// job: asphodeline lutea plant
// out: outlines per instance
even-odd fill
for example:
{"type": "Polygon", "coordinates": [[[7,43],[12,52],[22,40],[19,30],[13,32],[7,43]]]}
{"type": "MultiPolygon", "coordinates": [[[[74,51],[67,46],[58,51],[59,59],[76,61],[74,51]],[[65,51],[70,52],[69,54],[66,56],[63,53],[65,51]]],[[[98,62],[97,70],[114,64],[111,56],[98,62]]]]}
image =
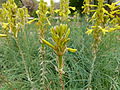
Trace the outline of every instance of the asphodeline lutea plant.
{"type": "Polygon", "coordinates": [[[69,13],[70,15],[69,4],[69,0],[60,0],[60,10],[59,15],[61,16],[61,20],[64,21],[66,21],[68,18],[69,13]]]}
{"type": "MultiPolygon", "coordinates": [[[[43,38],[45,38],[45,33],[49,25],[51,25],[49,21],[47,16],[48,12],[48,9],[46,1],[45,3],[44,0],[40,0],[39,6],[37,11],[36,12],[38,16],[38,22],[36,24],[38,25],[39,29],[40,39],[43,38]]],[[[35,20],[36,20],[36,19],[35,18],[35,20]]],[[[42,42],[42,41],[41,40],[41,42],[42,42]]]]}
{"type": "Polygon", "coordinates": [[[119,27],[120,25],[120,8],[119,10],[120,6],[120,5],[116,5],[119,3],[120,3],[120,1],[116,2],[115,2],[111,4],[104,4],[109,7],[109,10],[110,8],[108,15],[109,13],[109,16],[112,20],[110,22],[114,28],[115,25],[115,27],[119,27]]]}
{"type": "MultiPolygon", "coordinates": [[[[2,24],[2,20],[3,16],[2,13],[2,9],[0,9],[0,26],[2,24]]],[[[0,37],[6,37],[8,35],[4,34],[0,34],[0,37]]]]}
{"type": "Polygon", "coordinates": [[[64,55],[66,51],[74,52],[78,51],[75,49],[69,48],[68,49],[67,44],[70,39],[69,37],[70,31],[70,30],[66,24],[59,24],[61,25],[57,26],[51,28],[51,32],[53,43],[54,44],[52,44],[44,39],[42,39],[43,43],[47,45],[52,48],[57,56],[57,66],[58,64],[57,70],[59,73],[60,83],[62,87],[62,90],[64,90],[64,86],[62,78],[62,74],[64,74],[63,68],[64,64],[64,62],[63,55],[64,55]]]}
{"type": "Polygon", "coordinates": [[[50,0],[50,5],[51,3],[50,8],[50,16],[53,17],[55,12],[55,5],[54,0],[50,0]]]}
{"type": "Polygon", "coordinates": [[[27,8],[23,7],[25,8],[18,8],[14,1],[15,0],[8,0],[6,3],[2,4],[2,9],[0,10],[1,14],[0,17],[2,18],[0,19],[1,23],[0,24],[2,25],[3,33],[7,34],[5,35],[11,34],[15,37],[19,36],[18,35],[18,32],[24,28],[24,26],[26,23],[29,16],[27,8]]]}
{"type": "MultiPolygon", "coordinates": [[[[45,3],[44,0],[40,0],[39,6],[37,11],[36,12],[38,16],[38,19],[36,18],[33,20],[32,21],[37,20],[39,21],[35,24],[38,26],[38,29],[40,40],[41,45],[42,43],[41,52],[44,58],[45,49],[44,51],[45,48],[43,43],[41,39],[42,38],[46,39],[45,38],[45,32],[47,31],[48,27],[50,24],[50,23],[47,16],[48,12],[48,9],[46,1],[45,3]]],[[[31,22],[31,21],[30,21],[30,22],[31,22]]]]}
{"type": "Polygon", "coordinates": [[[82,13],[84,13],[88,15],[89,15],[91,11],[91,7],[95,6],[90,4],[92,0],[84,0],[84,3],[82,8],[84,9],[82,13]]]}
{"type": "MultiPolygon", "coordinates": [[[[90,72],[88,80],[88,86],[87,90],[92,90],[92,85],[91,85],[93,77],[94,67],[96,59],[99,46],[100,43],[102,39],[102,36],[108,32],[112,32],[110,31],[114,28],[109,28],[109,26],[105,26],[108,24],[109,20],[109,14],[107,10],[105,10],[104,5],[105,7],[104,0],[96,0],[98,1],[98,5],[93,5],[90,7],[95,7],[93,10],[85,9],[86,10],[89,12],[94,12],[91,19],[89,20],[92,22],[92,26],[89,27],[92,29],[87,29],[89,30],[85,33],[90,34],[92,34],[94,39],[93,44],[93,49],[92,53],[93,55],[93,59],[90,72]]],[[[84,8],[88,8],[87,6],[84,8]]]]}
{"type": "Polygon", "coordinates": [[[91,4],[92,0],[84,0],[82,8],[83,8],[83,12],[81,12],[85,14],[86,21],[88,22],[89,21],[89,17],[91,10],[91,8],[95,7],[96,5],[91,4]]]}
{"type": "MultiPolygon", "coordinates": [[[[115,6],[115,4],[116,4],[120,2],[117,2],[117,3],[113,3],[110,5],[109,4],[104,4],[104,0],[98,0],[98,5],[94,5],[94,7],[96,7],[96,10],[91,10],[91,12],[94,12],[94,14],[92,16],[91,20],[90,20],[93,23],[93,26],[91,26],[91,29],[88,29],[88,31],[86,32],[87,34],[94,34],[94,39],[96,36],[100,36],[101,37],[102,33],[104,35],[105,33],[114,31],[114,30],[116,30],[116,28],[119,28],[119,27],[117,27],[119,23],[118,21],[119,19],[118,20],[116,18],[119,18],[113,14],[119,14],[120,13],[119,11],[120,11],[120,10],[115,10],[116,8],[118,8],[118,6],[115,6]],[[109,11],[106,10],[106,9],[104,8],[106,5],[109,6],[112,11],[109,12],[109,11]],[[114,24],[114,26],[112,28],[111,25],[110,26],[108,25],[110,23],[114,24]],[[112,22],[116,20],[116,22],[112,22]],[[115,28],[114,26],[116,26],[115,28]],[[115,8],[113,9],[113,8],[115,8]],[[115,24],[117,24],[115,25],[115,24]],[[114,11],[113,10],[114,10],[114,11]],[[116,18],[115,18],[116,17],[116,18]],[[98,35],[99,34],[99,35],[98,35]]],[[[97,39],[97,40],[100,41],[100,37],[99,40],[97,39]]]]}
{"type": "Polygon", "coordinates": [[[75,7],[70,7],[69,4],[69,0],[60,0],[60,9],[55,10],[55,12],[59,14],[60,15],[60,19],[62,22],[66,22],[70,20],[68,18],[70,13],[71,13],[70,9],[75,10],[75,7]]]}
{"type": "Polygon", "coordinates": [[[51,25],[54,25],[55,11],[55,5],[54,0],[50,0],[50,1],[49,14],[49,19],[51,23],[51,25]]]}
{"type": "Polygon", "coordinates": [[[46,1],[45,3],[44,0],[40,0],[39,6],[37,11],[36,12],[38,16],[38,20],[37,18],[38,22],[35,24],[38,26],[38,30],[39,34],[41,47],[39,48],[40,56],[39,56],[41,59],[40,63],[41,61],[40,65],[41,69],[40,72],[41,70],[40,78],[41,76],[41,82],[40,80],[41,85],[41,89],[44,90],[45,90],[45,85],[46,87],[45,83],[46,77],[45,79],[46,75],[45,77],[46,70],[45,69],[46,65],[45,61],[46,63],[45,58],[45,47],[43,43],[42,39],[45,39],[46,35],[45,37],[45,34],[49,26],[50,25],[51,25],[49,21],[47,16],[48,12],[48,9],[46,1]]]}
{"type": "MultiPolygon", "coordinates": [[[[2,9],[0,9],[0,26],[2,23],[3,17],[2,13],[2,9]]],[[[6,37],[8,35],[4,34],[0,34],[0,37],[6,37]]]]}
{"type": "Polygon", "coordinates": [[[25,24],[27,23],[29,15],[28,12],[27,8],[23,7],[24,8],[18,8],[14,1],[15,0],[8,0],[6,3],[2,4],[2,8],[0,10],[0,23],[2,26],[2,33],[4,33],[8,38],[9,40],[9,36],[13,38],[15,38],[13,39],[17,42],[16,43],[18,49],[18,53],[19,52],[21,56],[22,62],[24,66],[26,76],[31,85],[31,86],[34,90],[33,81],[31,79],[28,69],[24,56],[23,52],[19,45],[18,38],[18,33],[23,30],[24,30],[25,24]]]}

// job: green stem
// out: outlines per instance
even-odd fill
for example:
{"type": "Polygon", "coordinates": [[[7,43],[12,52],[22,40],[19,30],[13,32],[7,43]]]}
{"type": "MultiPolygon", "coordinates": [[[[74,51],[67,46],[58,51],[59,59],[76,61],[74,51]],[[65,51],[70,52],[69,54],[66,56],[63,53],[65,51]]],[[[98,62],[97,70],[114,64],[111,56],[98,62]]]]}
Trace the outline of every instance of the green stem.
{"type": "Polygon", "coordinates": [[[62,73],[63,65],[63,56],[58,56],[58,67],[59,71],[61,71],[62,73]]]}
{"type": "Polygon", "coordinates": [[[58,69],[60,82],[61,88],[61,90],[64,90],[64,84],[62,76],[63,76],[63,56],[58,56],[58,69]]]}
{"type": "Polygon", "coordinates": [[[94,67],[95,69],[95,63],[97,55],[96,56],[97,52],[98,44],[97,40],[94,41],[93,50],[93,59],[90,72],[88,80],[88,90],[92,90],[92,85],[91,85],[93,77],[94,67]]]}
{"type": "Polygon", "coordinates": [[[92,90],[92,86],[91,86],[93,75],[94,69],[96,58],[96,54],[94,54],[93,59],[92,66],[91,64],[91,69],[88,80],[88,90],[92,90]]]}
{"type": "Polygon", "coordinates": [[[41,69],[40,68],[41,75],[40,73],[41,81],[40,79],[41,86],[41,90],[45,90],[45,47],[43,43],[41,42],[40,55],[41,61],[40,65],[41,69]]]}

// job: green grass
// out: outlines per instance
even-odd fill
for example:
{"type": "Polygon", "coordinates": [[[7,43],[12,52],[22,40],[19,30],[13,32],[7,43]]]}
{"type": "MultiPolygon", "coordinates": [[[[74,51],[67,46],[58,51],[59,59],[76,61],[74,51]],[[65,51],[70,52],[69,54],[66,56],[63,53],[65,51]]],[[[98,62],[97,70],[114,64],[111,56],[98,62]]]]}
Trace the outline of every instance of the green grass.
{"type": "MultiPolygon", "coordinates": [[[[12,37],[7,40],[5,38],[1,38],[0,41],[0,90],[14,90],[15,88],[18,90],[30,90],[34,87],[34,90],[40,90],[41,84],[40,79],[41,81],[41,73],[40,69],[42,68],[40,64],[41,61],[39,57],[39,49],[40,45],[39,40],[39,35],[37,34],[37,30],[36,27],[34,24],[26,26],[25,31],[20,32],[18,37],[18,41],[17,41],[13,38],[12,37]],[[28,72],[29,76],[33,83],[32,86],[28,79],[25,68],[25,64],[26,65],[28,72]],[[23,56],[22,58],[21,53],[22,51],[23,56]],[[23,57],[25,61],[24,63],[23,61],[23,57]]],[[[80,21],[82,22],[72,22],[68,23],[71,29],[71,33],[70,35],[71,39],[68,45],[68,46],[72,48],[76,48],[78,51],[75,53],[67,52],[64,57],[65,62],[64,69],[65,73],[63,78],[65,86],[65,90],[85,90],[86,86],[87,86],[88,78],[91,69],[92,59],[92,44],[93,40],[91,35],[89,35],[85,34],[87,25],[90,25],[84,21],[84,19],[80,21]]],[[[97,54],[97,58],[95,64],[95,69],[93,74],[93,78],[92,82],[93,90],[120,90],[120,41],[118,37],[120,36],[120,32],[116,30],[116,32],[109,33],[103,36],[102,42],[99,46],[99,51],[97,54]]],[[[46,46],[46,60],[45,69],[46,75],[45,73],[46,82],[45,84],[46,90],[60,90],[60,88],[58,74],[55,69],[55,66],[57,66],[56,61],[56,56],[50,48],[46,46]]],[[[51,40],[49,30],[46,38],[49,42],[51,40]]]]}

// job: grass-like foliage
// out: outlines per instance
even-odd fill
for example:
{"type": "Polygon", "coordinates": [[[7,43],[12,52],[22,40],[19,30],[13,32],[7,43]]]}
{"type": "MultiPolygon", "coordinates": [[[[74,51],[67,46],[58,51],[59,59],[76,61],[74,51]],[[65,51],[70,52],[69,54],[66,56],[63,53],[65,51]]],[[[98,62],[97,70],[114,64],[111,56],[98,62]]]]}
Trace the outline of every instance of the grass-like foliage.
{"type": "MultiPolygon", "coordinates": [[[[89,74],[91,69],[90,69],[92,62],[91,46],[93,39],[89,36],[85,34],[86,26],[86,22],[82,21],[82,26],[79,27],[75,25],[77,24],[75,22],[71,27],[71,33],[70,35],[71,39],[68,45],[69,46],[77,49],[77,53],[71,53],[69,52],[65,54],[64,59],[65,60],[64,65],[64,71],[65,73],[63,78],[64,82],[65,89],[70,90],[80,90],[85,89],[88,81],[89,74]]],[[[94,88],[92,89],[95,90],[99,90],[97,89],[104,90],[110,89],[119,90],[120,88],[120,81],[119,68],[120,64],[119,57],[120,57],[119,50],[120,50],[119,46],[120,44],[119,39],[119,35],[120,35],[119,31],[117,31],[113,33],[109,33],[109,34],[104,36],[104,40],[102,42],[99,46],[99,51],[96,60],[95,68],[94,70],[92,84],[94,88]]],[[[1,39],[0,50],[1,54],[0,55],[0,84],[1,90],[12,90],[16,88],[18,90],[29,90],[32,88],[30,83],[27,77],[24,65],[22,59],[22,57],[14,39],[12,38],[11,37],[8,43],[4,38],[1,39]]],[[[26,27],[25,32],[20,33],[19,38],[19,46],[21,49],[25,59],[28,71],[34,87],[38,90],[39,90],[41,85],[40,80],[41,80],[40,76],[41,72],[40,71],[41,67],[39,63],[40,62],[39,55],[39,37],[36,35],[37,33],[35,25],[34,24],[26,27]]],[[[54,53],[53,54],[51,49],[46,47],[46,56],[47,61],[46,70],[46,75],[47,81],[45,86],[47,89],[54,90],[59,90],[60,88],[58,74],[55,69],[56,63],[56,57],[54,53]]],[[[49,42],[52,39],[48,39],[49,42]]]]}
{"type": "Polygon", "coordinates": [[[117,3],[113,3],[110,5],[104,3],[104,0],[98,0],[98,5],[91,5],[91,0],[84,0],[84,13],[87,13],[89,15],[86,21],[86,17],[78,17],[68,22],[69,9],[68,4],[68,0],[66,0],[67,5],[64,4],[63,0],[61,0],[61,7],[67,7],[67,12],[65,8],[64,10],[59,9],[59,13],[62,18],[58,19],[59,20],[54,20],[54,15],[55,13],[53,0],[51,0],[52,5],[49,13],[48,9],[45,2],[42,0],[40,1],[39,8],[37,12],[38,18],[36,18],[27,22],[28,16],[29,16],[26,8],[19,8],[15,5],[14,0],[8,0],[8,3],[3,4],[3,8],[0,9],[0,90],[120,90],[120,31],[119,33],[120,25],[120,20],[118,15],[120,11],[115,8],[119,7],[114,5],[117,3]],[[105,10],[104,6],[108,6],[110,9],[110,11],[105,10]],[[51,26],[50,21],[53,21],[51,26]],[[49,17],[51,18],[49,22],[49,17]]]}

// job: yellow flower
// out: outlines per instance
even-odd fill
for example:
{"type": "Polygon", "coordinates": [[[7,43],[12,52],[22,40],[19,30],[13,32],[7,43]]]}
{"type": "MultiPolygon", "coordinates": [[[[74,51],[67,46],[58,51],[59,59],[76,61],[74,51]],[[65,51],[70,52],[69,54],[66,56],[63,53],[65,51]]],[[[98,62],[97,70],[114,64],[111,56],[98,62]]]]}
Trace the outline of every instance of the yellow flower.
{"type": "Polygon", "coordinates": [[[3,29],[7,29],[9,24],[7,23],[2,23],[2,27],[3,29]]]}
{"type": "Polygon", "coordinates": [[[6,37],[8,35],[4,34],[0,34],[0,37],[6,37]]]}
{"type": "Polygon", "coordinates": [[[67,48],[68,51],[72,52],[76,52],[77,50],[78,49],[67,48]]]}
{"type": "Polygon", "coordinates": [[[93,31],[93,29],[88,29],[88,31],[86,31],[86,35],[87,33],[88,35],[92,33],[93,31]]]}

